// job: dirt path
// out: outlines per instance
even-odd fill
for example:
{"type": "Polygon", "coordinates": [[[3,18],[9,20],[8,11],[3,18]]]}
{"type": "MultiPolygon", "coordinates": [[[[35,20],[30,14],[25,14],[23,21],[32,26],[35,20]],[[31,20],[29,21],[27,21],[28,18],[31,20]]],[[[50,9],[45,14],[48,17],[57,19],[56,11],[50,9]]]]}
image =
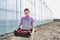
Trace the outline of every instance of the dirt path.
{"type": "Polygon", "coordinates": [[[34,39],[35,37],[36,39],[33,40],[60,40],[60,22],[52,22],[54,23],[50,23],[46,25],[44,25],[36,29],[38,31],[36,32],[35,33],[34,39]],[[37,37],[38,37],[39,38],[37,38],[37,37]]]}

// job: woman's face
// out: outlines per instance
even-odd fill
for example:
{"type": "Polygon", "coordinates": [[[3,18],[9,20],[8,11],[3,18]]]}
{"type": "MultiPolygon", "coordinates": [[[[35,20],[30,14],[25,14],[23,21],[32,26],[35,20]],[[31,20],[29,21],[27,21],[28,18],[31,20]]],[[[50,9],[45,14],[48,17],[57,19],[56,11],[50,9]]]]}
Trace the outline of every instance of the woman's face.
{"type": "Polygon", "coordinates": [[[31,16],[29,14],[31,13],[28,11],[24,11],[25,16],[28,16],[26,17],[31,16]]]}

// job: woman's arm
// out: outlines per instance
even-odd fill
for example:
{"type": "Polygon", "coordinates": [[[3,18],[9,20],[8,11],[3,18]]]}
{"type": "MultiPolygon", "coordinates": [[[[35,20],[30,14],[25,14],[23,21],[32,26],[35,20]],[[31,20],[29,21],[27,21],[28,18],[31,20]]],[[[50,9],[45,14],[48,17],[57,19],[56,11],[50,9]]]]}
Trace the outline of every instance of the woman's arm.
{"type": "Polygon", "coordinates": [[[33,22],[32,25],[32,30],[34,26],[33,27],[33,22]]]}
{"type": "Polygon", "coordinates": [[[19,28],[21,28],[22,22],[22,18],[20,19],[19,28]]]}
{"type": "Polygon", "coordinates": [[[22,20],[19,25],[19,28],[21,28],[22,22],[22,20]]]}

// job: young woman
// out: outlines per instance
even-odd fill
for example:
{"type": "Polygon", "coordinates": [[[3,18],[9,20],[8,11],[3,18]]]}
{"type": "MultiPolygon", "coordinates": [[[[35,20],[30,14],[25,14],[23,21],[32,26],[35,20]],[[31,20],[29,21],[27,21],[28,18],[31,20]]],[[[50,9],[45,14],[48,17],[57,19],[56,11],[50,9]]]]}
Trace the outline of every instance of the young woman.
{"type": "Polygon", "coordinates": [[[24,13],[25,17],[24,15],[21,19],[21,21],[19,25],[19,29],[20,28],[23,30],[28,30],[30,33],[32,31],[34,26],[33,27],[34,20],[30,15],[30,10],[27,8],[24,9],[24,13]],[[22,25],[22,29],[21,27],[22,25]]]}

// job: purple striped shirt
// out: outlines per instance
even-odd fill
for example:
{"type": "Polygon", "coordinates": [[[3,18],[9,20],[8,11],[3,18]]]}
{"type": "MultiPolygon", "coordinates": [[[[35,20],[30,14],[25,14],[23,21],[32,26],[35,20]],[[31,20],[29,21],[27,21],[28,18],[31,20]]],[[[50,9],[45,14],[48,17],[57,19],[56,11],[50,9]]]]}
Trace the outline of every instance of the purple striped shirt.
{"type": "Polygon", "coordinates": [[[33,24],[34,23],[34,19],[32,17],[26,18],[27,17],[22,17],[21,19],[22,29],[27,30],[31,29],[33,27],[31,27],[33,24]]]}

